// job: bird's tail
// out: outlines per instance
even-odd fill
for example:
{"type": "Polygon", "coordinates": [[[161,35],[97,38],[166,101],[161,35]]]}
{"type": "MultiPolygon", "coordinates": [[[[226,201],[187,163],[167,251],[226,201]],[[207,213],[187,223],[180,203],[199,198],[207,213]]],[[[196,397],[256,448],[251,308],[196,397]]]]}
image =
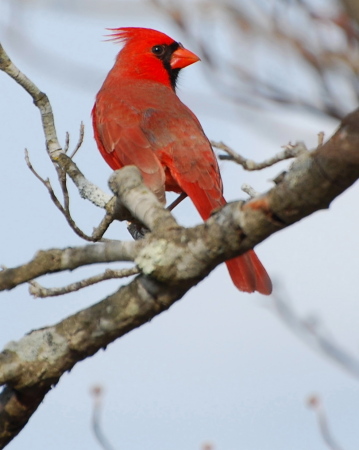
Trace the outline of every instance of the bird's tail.
{"type": "MultiPolygon", "coordinates": [[[[236,287],[241,291],[247,292],[251,293],[257,291],[262,294],[267,295],[271,294],[272,290],[272,283],[264,267],[253,250],[249,251],[238,257],[225,261],[233,282],[236,287]]],[[[226,202],[219,188],[214,186],[212,190],[201,189],[193,182],[184,183],[183,180],[178,180],[178,184],[182,187],[183,191],[189,195],[203,219],[204,220],[208,219],[212,211],[225,205],[226,202]]]]}
{"type": "Polygon", "coordinates": [[[248,252],[238,257],[226,261],[226,263],[229,273],[234,284],[240,291],[251,293],[257,291],[262,294],[267,295],[271,294],[272,290],[272,283],[264,267],[253,250],[249,250],[248,252]]]}
{"type": "MultiPolygon", "coordinates": [[[[226,261],[227,267],[232,280],[235,286],[241,291],[247,292],[251,293],[257,291],[262,294],[267,295],[271,294],[272,290],[272,283],[265,269],[253,249],[240,256],[226,261]]],[[[222,195],[218,195],[218,191],[210,192],[198,189],[196,193],[198,195],[190,197],[194,203],[204,220],[206,220],[214,209],[224,206],[226,202],[222,195]]]]}

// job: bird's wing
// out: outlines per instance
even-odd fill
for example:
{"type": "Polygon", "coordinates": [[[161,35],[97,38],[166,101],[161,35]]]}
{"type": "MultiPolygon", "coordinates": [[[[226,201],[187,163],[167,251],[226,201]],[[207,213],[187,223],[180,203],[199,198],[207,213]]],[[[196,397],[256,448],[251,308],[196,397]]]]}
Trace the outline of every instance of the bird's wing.
{"type": "Polygon", "coordinates": [[[166,110],[148,109],[142,118],[141,127],[154,148],[159,160],[166,170],[166,190],[175,190],[171,185],[178,185],[191,199],[203,218],[207,219],[213,210],[224,205],[225,201],[222,194],[222,182],[216,158],[211,146],[198,121],[191,111],[179,101],[175,108],[166,110]]]}
{"type": "Polygon", "coordinates": [[[135,165],[140,170],[145,183],[156,195],[161,202],[165,204],[165,174],[160,162],[155,154],[149,141],[140,126],[141,117],[141,113],[132,106],[123,101],[104,98],[98,98],[92,113],[96,140],[100,150],[107,163],[115,170],[127,165],[135,165]]]}

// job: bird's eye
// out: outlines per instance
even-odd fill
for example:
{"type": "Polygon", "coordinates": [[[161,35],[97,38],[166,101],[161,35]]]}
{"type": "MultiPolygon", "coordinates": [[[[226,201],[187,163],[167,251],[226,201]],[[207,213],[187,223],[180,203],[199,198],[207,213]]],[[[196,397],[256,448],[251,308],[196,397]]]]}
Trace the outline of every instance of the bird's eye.
{"type": "Polygon", "coordinates": [[[157,45],[152,47],[152,53],[157,56],[163,56],[165,52],[166,49],[164,45],[157,45]]]}

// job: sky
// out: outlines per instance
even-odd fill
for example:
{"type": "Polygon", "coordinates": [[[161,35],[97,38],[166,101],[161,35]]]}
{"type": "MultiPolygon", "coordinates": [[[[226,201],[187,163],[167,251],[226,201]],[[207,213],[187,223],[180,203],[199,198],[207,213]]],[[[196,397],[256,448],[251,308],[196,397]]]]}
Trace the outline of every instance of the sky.
{"type": "MultiPolygon", "coordinates": [[[[100,448],[91,431],[92,398],[89,391],[95,384],[104,387],[102,424],[104,433],[115,449],[181,450],[198,449],[207,441],[217,450],[318,450],[327,448],[320,435],[314,414],[306,405],[307,398],[314,393],[320,395],[325,407],[333,434],[346,450],[357,448],[359,440],[358,421],[359,399],[358,380],[297,337],[276,314],[271,298],[240,293],[233,287],[223,264],[165,313],[113,343],[105,350],[75,366],[47,396],[24,430],[8,446],[9,450],[31,449],[100,448]]],[[[114,60],[118,47],[104,41],[105,28],[124,26],[142,26],[158,29],[179,40],[193,51],[197,50],[165,16],[153,8],[107,1],[108,9],[94,9],[95,2],[84,12],[81,0],[69,2],[18,2],[19,9],[9,7],[11,2],[1,0],[0,5],[0,40],[14,61],[49,97],[53,107],[59,139],[63,144],[68,130],[73,146],[77,141],[80,122],[85,123],[85,141],[75,160],[88,178],[106,191],[110,170],[99,155],[92,133],[90,115],[95,96],[114,60]]],[[[354,357],[358,357],[359,288],[357,278],[359,242],[357,197],[359,185],[354,185],[330,206],[266,240],[255,249],[274,281],[277,294],[289,304],[299,316],[315,323],[354,357]]],[[[0,73],[0,118],[2,163],[0,167],[1,235],[1,264],[11,267],[25,263],[40,249],[83,245],[51,202],[45,189],[29,171],[24,160],[24,148],[28,149],[33,165],[43,177],[50,177],[56,187],[56,175],[46,155],[39,114],[30,97],[5,74],[0,73]]],[[[259,161],[269,157],[290,141],[303,140],[310,149],[315,146],[318,132],[323,131],[328,138],[339,124],[332,119],[297,111],[249,109],[225,99],[208,84],[204,64],[198,63],[183,70],[179,85],[179,96],[197,115],[210,139],[222,140],[246,156],[259,161]]],[[[2,294],[0,304],[0,342],[2,346],[34,329],[56,323],[71,314],[95,303],[116,290],[121,282],[117,280],[100,284],[70,295],[46,299],[32,299],[26,285],[2,294]]],[[[227,200],[247,198],[239,188],[244,181],[262,193],[272,186],[271,180],[291,163],[285,163],[258,173],[247,173],[234,164],[220,162],[227,200]]],[[[78,197],[76,189],[71,189],[72,212],[77,222],[88,234],[101,220],[103,212],[78,197]]],[[[38,281],[47,286],[60,286],[104,270],[103,265],[42,278],[38,281]]],[[[189,226],[201,222],[194,208],[187,200],[177,208],[175,214],[180,223],[189,226]]],[[[108,238],[130,239],[124,224],[111,225],[108,238]]]]}

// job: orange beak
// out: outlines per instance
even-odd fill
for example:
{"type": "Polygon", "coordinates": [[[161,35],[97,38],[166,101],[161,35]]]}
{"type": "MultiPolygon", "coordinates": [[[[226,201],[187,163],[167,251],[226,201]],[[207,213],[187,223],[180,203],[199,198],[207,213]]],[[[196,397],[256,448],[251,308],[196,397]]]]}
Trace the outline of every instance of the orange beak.
{"type": "Polygon", "coordinates": [[[172,57],[170,63],[172,69],[181,69],[186,67],[200,60],[200,58],[192,52],[182,47],[180,47],[175,51],[173,52],[172,57]]]}

